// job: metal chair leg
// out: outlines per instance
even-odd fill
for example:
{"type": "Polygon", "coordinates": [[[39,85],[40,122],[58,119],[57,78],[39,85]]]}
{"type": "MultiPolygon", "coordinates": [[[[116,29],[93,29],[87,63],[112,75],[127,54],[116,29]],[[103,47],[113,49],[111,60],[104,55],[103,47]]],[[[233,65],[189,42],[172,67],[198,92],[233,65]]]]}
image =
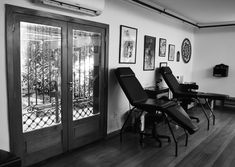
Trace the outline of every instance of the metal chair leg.
{"type": "Polygon", "coordinates": [[[175,156],[178,156],[178,144],[173,132],[173,131],[167,118],[166,117],[166,121],[170,130],[170,131],[175,143],[175,156]]]}
{"type": "MultiPolygon", "coordinates": [[[[161,135],[157,133],[157,132],[156,130],[156,134],[158,138],[167,139],[168,143],[172,142],[171,141],[171,140],[170,136],[165,135],[161,135]]],[[[163,118],[164,116],[164,121],[166,122],[167,117],[164,115],[163,118]]]]}
{"type": "Polygon", "coordinates": [[[143,146],[143,144],[144,132],[142,130],[140,133],[140,137],[139,141],[141,146],[143,146]]]}
{"type": "Polygon", "coordinates": [[[207,130],[209,130],[210,122],[208,115],[207,115],[205,110],[202,104],[198,98],[197,100],[199,103],[205,116],[206,116],[207,122],[208,123],[207,130]]]}
{"type": "Polygon", "coordinates": [[[215,125],[215,116],[213,111],[210,105],[209,104],[208,100],[206,98],[205,100],[207,105],[212,115],[213,119],[213,125],[215,125]]]}
{"type": "Polygon", "coordinates": [[[152,135],[155,140],[159,143],[159,147],[163,146],[162,145],[162,143],[160,139],[159,140],[159,135],[156,134],[156,125],[154,121],[153,123],[152,127],[153,125],[152,130],[152,135]]]}
{"type": "Polygon", "coordinates": [[[184,128],[185,136],[186,134],[185,146],[189,145],[188,144],[188,134],[186,130],[184,128]]]}
{"type": "Polygon", "coordinates": [[[120,142],[122,142],[122,133],[126,124],[129,119],[130,116],[132,112],[136,107],[135,107],[133,108],[129,111],[129,112],[127,117],[120,131],[120,142]]]}

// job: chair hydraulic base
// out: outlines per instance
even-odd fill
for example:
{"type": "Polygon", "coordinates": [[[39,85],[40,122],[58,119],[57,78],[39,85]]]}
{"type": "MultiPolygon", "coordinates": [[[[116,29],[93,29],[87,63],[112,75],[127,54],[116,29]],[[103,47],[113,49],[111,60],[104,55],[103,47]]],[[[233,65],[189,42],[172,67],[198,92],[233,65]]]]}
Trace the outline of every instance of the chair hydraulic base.
{"type": "Polygon", "coordinates": [[[140,142],[141,146],[143,144],[143,140],[144,136],[150,136],[154,138],[159,144],[159,147],[163,146],[162,145],[162,140],[161,142],[160,138],[164,139],[168,139],[167,140],[169,144],[171,142],[171,138],[169,136],[165,135],[161,135],[157,134],[156,127],[156,125],[154,121],[152,127],[152,132],[150,133],[146,133],[143,131],[140,132],[140,142]]]}
{"type": "MultiPolygon", "coordinates": [[[[143,131],[140,131],[140,137],[139,141],[142,146],[143,144],[143,140],[144,136],[150,136],[154,138],[159,144],[159,147],[163,146],[162,145],[162,143],[160,139],[160,138],[167,139],[169,143],[170,141],[171,143],[171,139],[170,137],[165,135],[161,135],[157,134],[156,129],[156,124],[153,120],[152,128],[152,132],[151,133],[147,133],[143,131]]],[[[122,134],[124,130],[126,124],[135,108],[136,107],[132,108],[129,112],[127,117],[120,131],[120,142],[122,142],[122,134]]],[[[140,115],[141,116],[143,112],[143,110],[140,115]]]]}

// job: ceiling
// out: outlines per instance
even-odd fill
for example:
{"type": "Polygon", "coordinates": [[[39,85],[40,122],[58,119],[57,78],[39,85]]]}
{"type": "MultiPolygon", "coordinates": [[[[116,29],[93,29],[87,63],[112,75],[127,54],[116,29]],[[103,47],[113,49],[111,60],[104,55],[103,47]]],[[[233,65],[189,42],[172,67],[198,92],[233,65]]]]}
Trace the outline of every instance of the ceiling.
{"type": "Polygon", "coordinates": [[[175,15],[192,23],[200,26],[217,25],[224,25],[231,24],[235,25],[235,0],[139,0],[135,2],[142,2],[154,7],[175,15]]]}

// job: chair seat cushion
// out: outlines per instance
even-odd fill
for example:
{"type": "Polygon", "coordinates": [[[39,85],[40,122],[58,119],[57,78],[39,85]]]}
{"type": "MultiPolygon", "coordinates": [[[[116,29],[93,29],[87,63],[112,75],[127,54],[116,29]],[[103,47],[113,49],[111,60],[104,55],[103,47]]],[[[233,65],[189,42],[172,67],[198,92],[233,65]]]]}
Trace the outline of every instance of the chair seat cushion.
{"type": "Polygon", "coordinates": [[[173,101],[170,101],[151,99],[150,98],[144,102],[136,104],[137,107],[146,111],[151,114],[154,114],[158,110],[167,114],[168,115],[176,122],[182,127],[186,129],[190,134],[192,134],[198,130],[198,127],[192,123],[192,122],[188,115],[180,105],[173,101]]]}
{"type": "Polygon", "coordinates": [[[157,110],[161,110],[165,108],[167,108],[171,106],[175,106],[176,104],[176,103],[172,101],[168,101],[156,99],[149,98],[146,100],[135,104],[133,104],[137,107],[143,110],[152,113],[150,112],[156,113],[157,110]]]}

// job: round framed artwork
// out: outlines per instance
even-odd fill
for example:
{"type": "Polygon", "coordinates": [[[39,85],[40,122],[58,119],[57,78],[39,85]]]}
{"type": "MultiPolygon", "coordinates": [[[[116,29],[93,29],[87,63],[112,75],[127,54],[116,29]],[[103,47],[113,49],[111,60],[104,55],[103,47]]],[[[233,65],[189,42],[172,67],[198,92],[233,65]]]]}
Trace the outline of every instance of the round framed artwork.
{"type": "Polygon", "coordinates": [[[190,61],[191,57],[191,55],[192,49],[190,40],[187,38],[185,38],[182,43],[181,50],[182,60],[186,63],[188,63],[190,61]]]}

